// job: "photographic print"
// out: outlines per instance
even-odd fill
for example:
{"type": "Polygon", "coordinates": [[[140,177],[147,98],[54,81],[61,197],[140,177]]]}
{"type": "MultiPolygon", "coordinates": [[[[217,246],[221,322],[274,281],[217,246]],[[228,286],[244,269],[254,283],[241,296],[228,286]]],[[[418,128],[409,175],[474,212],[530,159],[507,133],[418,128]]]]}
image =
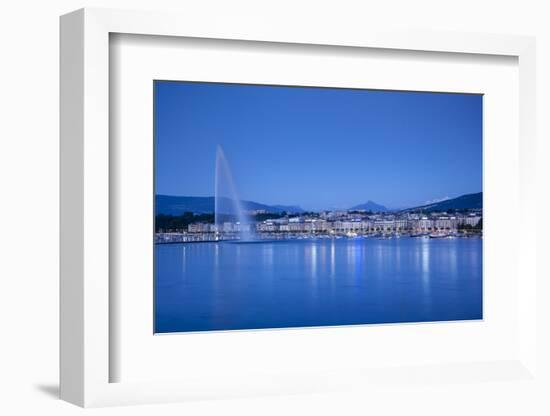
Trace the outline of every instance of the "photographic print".
{"type": "Polygon", "coordinates": [[[469,320],[483,319],[482,273],[483,221],[482,138],[483,96],[474,94],[172,81],[154,81],[155,166],[155,273],[154,277],[155,333],[166,333],[469,320]]]}

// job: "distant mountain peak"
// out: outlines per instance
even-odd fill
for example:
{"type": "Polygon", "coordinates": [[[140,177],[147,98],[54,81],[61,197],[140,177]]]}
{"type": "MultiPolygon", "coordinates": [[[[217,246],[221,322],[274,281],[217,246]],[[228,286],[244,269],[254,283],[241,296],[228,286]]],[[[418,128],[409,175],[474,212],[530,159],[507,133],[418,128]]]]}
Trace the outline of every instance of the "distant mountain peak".
{"type": "Polygon", "coordinates": [[[368,202],[351,207],[350,210],[361,210],[377,212],[384,212],[388,211],[388,208],[375,202],[371,200],[366,201],[368,202]]]}

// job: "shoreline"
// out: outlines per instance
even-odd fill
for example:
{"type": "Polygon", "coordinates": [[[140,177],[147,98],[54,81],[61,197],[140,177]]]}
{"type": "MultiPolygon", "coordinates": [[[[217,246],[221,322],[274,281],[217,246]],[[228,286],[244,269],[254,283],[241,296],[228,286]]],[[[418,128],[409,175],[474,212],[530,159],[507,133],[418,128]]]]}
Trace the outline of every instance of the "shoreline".
{"type": "Polygon", "coordinates": [[[461,239],[474,238],[483,238],[483,233],[462,234],[450,234],[434,236],[429,234],[423,235],[366,235],[348,236],[344,235],[332,236],[295,236],[279,238],[261,238],[250,240],[242,240],[238,238],[224,239],[185,240],[177,240],[179,239],[160,241],[154,241],[154,245],[184,244],[205,243],[237,243],[246,244],[271,243],[293,241],[331,240],[362,240],[366,239],[387,240],[397,240],[403,238],[408,239],[431,240],[461,239]]]}

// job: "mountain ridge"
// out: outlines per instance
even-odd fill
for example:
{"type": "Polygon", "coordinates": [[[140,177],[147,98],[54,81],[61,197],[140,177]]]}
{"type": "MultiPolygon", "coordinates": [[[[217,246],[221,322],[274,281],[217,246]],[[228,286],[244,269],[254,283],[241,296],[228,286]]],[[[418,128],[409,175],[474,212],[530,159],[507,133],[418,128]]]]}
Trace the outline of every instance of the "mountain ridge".
{"type": "MultiPolygon", "coordinates": [[[[399,212],[424,211],[428,212],[441,211],[445,211],[453,209],[482,209],[483,197],[482,192],[476,193],[466,194],[432,203],[398,210],[393,210],[389,209],[385,206],[370,200],[362,204],[356,205],[347,210],[362,210],[376,212],[388,212],[392,211],[399,212]]],[[[174,196],[158,194],[155,199],[156,209],[156,214],[175,215],[181,215],[186,212],[191,212],[199,214],[214,213],[215,197],[174,196]]],[[[272,205],[264,204],[253,201],[241,200],[241,204],[244,209],[249,211],[262,210],[272,213],[279,213],[286,212],[290,214],[299,214],[307,211],[296,205],[272,205]]]]}
{"type": "MultiPolygon", "coordinates": [[[[191,212],[200,214],[213,213],[215,205],[215,197],[177,196],[159,194],[155,196],[156,214],[173,215],[181,215],[186,212],[191,212]]],[[[269,205],[247,200],[241,200],[241,204],[243,209],[251,211],[258,210],[265,210],[266,212],[277,213],[285,212],[292,213],[300,213],[305,212],[300,206],[274,205],[269,205]]]]}
{"type": "Polygon", "coordinates": [[[407,212],[420,210],[428,212],[439,211],[446,211],[452,209],[482,209],[483,203],[483,192],[477,192],[479,193],[464,194],[454,198],[447,199],[433,203],[422,205],[401,210],[400,212],[407,212]]]}

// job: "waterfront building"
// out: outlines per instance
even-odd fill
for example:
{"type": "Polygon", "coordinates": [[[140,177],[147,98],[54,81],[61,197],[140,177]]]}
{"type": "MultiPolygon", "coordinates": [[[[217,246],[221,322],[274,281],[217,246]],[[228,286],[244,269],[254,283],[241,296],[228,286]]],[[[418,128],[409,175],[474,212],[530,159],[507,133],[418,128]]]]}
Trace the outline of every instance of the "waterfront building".
{"type": "Polygon", "coordinates": [[[296,221],[290,222],[290,220],[288,225],[290,233],[291,232],[300,232],[304,231],[304,224],[296,221]]]}
{"type": "Polygon", "coordinates": [[[395,231],[395,221],[393,220],[379,220],[375,221],[374,226],[375,231],[388,232],[395,231]]]}
{"type": "Polygon", "coordinates": [[[322,219],[307,219],[304,224],[304,231],[309,232],[324,232],[329,231],[329,224],[326,220],[322,219]]]}
{"type": "Polygon", "coordinates": [[[315,223],[315,227],[316,231],[327,232],[325,231],[330,231],[330,223],[327,221],[322,219],[318,219],[313,223],[315,223]]]}
{"type": "Polygon", "coordinates": [[[188,232],[193,233],[207,233],[211,231],[211,224],[205,223],[193,223],[188,225],[188,232]]]}
{"type": "Polygon", "coordinates": [[[398,219],[394,220],[394,227],[395,231],[403,232],[404,231],[408,229],[409,224],[407,220],[405,219],[398,219]]]}
{"type": "Polygon", "coordinates": [[[439,217],[439,218],[435,220],[435,228],[439,230],[452,230],[457,228],[457,221],[455,217],[439,217]]]}
{"type": "Polygon", "coordinates": [[[273,232],[278,231],[278,227],[273,221],[269,220],[256,224],[256,228],[258,232],[273,232]]]}
{"type": "Polygon", "coordinates": [[[463,218],[462,223],[465,225],[469,225],[473,227],[477,226],[482,217],[479,216],[469,216],[463,218]]]}
{"type": "Polygon", "coordinates": [[[434,228],[434,224],[433,220],[429,219],[426,217],[422,217],[421,219],[416,222],[416,226],[414,227],[417,232],[426,232],[430,231],[434,228]]]}
{"type": "Polygon", "coordinates": [[[361,222],[361,231],[364,233],[372,232],[374,227],[373,228],[374,223],[373,221],[367,220],[361,222]]]}

